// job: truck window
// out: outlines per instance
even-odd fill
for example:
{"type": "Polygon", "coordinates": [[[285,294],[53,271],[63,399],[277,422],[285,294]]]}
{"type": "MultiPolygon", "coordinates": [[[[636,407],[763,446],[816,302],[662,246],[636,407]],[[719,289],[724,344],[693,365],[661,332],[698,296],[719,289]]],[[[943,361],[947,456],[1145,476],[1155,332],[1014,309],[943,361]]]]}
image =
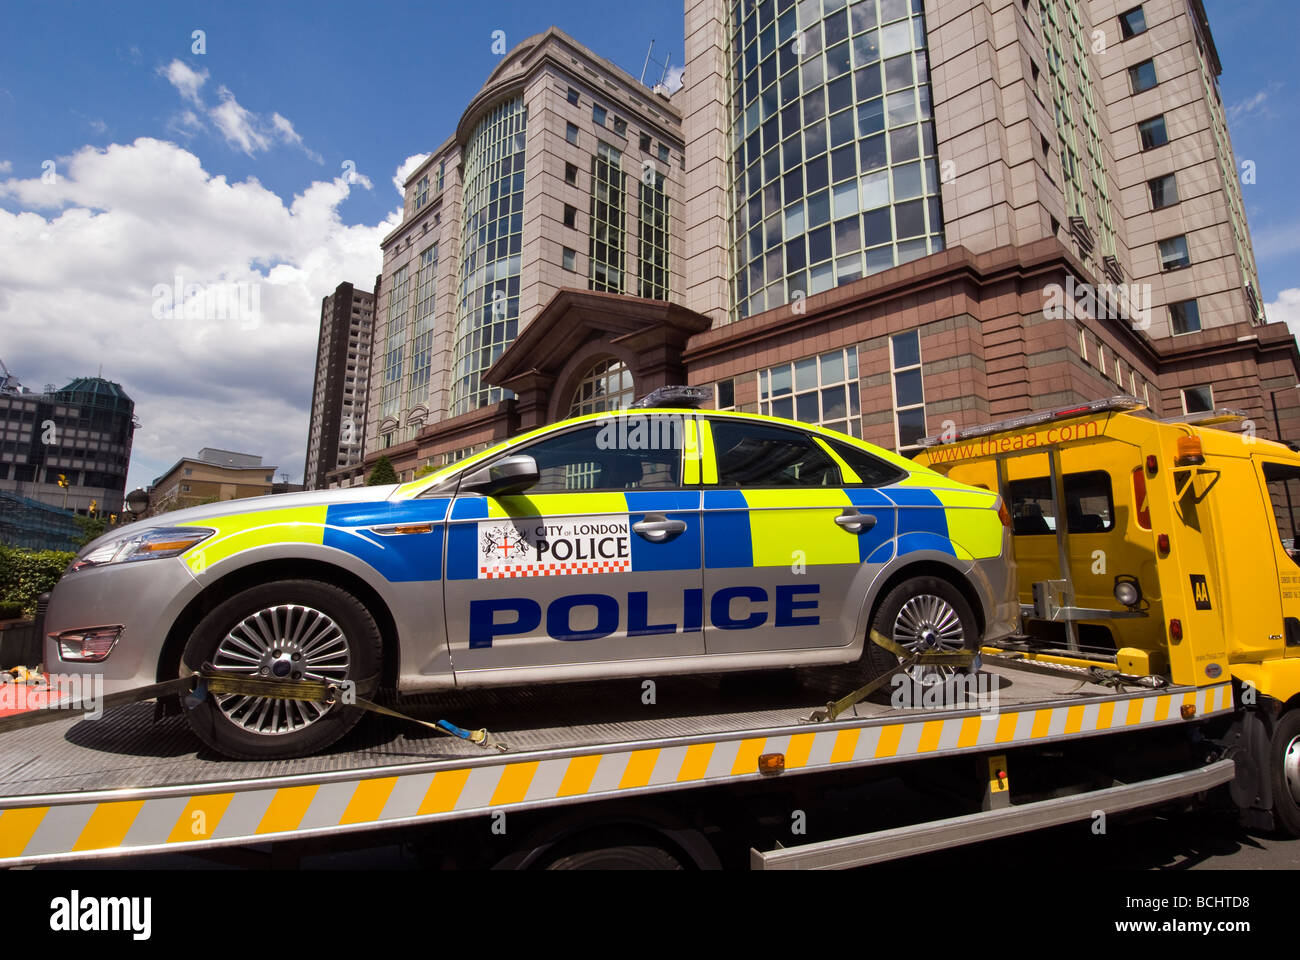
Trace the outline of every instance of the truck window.
{"type": "Polygon", "coordinates": [[[1300,524],[1296,521],[1300,513],[1300,467],[1269,462],[1264,462],[1262,466],[1279,538],[1285,550],[1294,562],[1300,563],[1300,549],[1296,542],[1300,524]]]}
{"type": "MultiPolygon", "coordinates": [[[[1113,498],[1109,474],[1102,470],[1064,475],[1068,533],[1093,533],[1108,532],[1114,528],[1113,498]]],[[[1013,533],[1018,536],[1055,534],[1056,519],[1053,513],[1050,479],[1046,477],[1013,481],[1008,485],[1013,519],[1013,533]]]]}

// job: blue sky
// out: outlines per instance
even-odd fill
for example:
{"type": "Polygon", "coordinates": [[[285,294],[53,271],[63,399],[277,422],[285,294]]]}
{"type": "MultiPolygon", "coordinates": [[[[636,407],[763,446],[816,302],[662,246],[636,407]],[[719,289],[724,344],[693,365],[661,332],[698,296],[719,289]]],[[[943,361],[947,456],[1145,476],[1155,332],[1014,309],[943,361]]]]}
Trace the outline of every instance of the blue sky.
{"type": "MultiPolygon", "coordinates": [[[[102,369],[135,397],[140,421],[129,484],[146,484],[178,458],[210,445],[261,453],[282,472],[301,478],[320,297],[345,278],[368,289],[379,266],[378,239],[391,229],[401,203],[392,181],[404,163],[443,142],[499,57],[492,51],[494,31],[503,31],[507,48],[554,23],[637,77],[652,38],[657,59],[684,60],[681,2],[613,3],[603,0],[470,3],[4,3],[0,9],[11,41],[0,61],[0,357],[32,389],[102,369]],[[261,285],[261,316],[256,325],[234,329],[158,316],[154,289],[178,276],[201,283],[253,281],[261,285]],[[193,52],[194,30],[204,30],[205,53],[193,52]],[[341,180],[344,163],[351,162],[360,180],[341,180]],[[56,180],[40,180],[52,162],[56,180]]],[[[1300,4],[1279,0],[1205,0],[1225,70],[1221,82],[1238,159],[1255,161],[1257,182],[1243,189],[1271,318],[1300,325],[1300,192],[1295,189],[1291,160],[1300,150],[1300,92],[1294,75],[1300,4]]]]}
{"type": "MultiPolygon", "coordinates": [[[[236,181],[251,176],[286,198],[314,179],[337,174],[343,161],[354,160],[358,172],[386,182],[404,157],[431,150],[452,133],[463,109],[500,58],[492,52],[494,30],[504,31],[507,47],[554,24],[638,77],[652,38],[657,60],[670,52],[680,66],[683,52],[683,12],[679,2],[620,3],[574,1],[439,3],[267,2],[134,4],[107,3],[4,5],[9,34],[25,41],[8,45],[0,66],[0,158],[13,162],[15,174],[39,169],[43,159],[68,154],[85,144],[129,143],[139,136],[172,138],[200,154],[206,168],[236,181]],[[210,73],[208,86],[226,85],[247,110],[286,116],[320,164],[301,150],[279,149],[249,156],[213,134],[185,136],[171,122],[178,111],[177,92],[157,70],[175,58],[210,73]],[[206,54],[193,55],[191,35],[196,28],[206,31],[206,54]]],[[[393,208],[392,192],[381,190],[352,198],[340,208],[345,219],[374,224],[393,208]]]]}
{"type": "MultiPolygon", "coordinates": [[[[1256,184],[1243,184],[1242,190],[1266,302],[1275,301],[1283,290],[1300,288],[1300,195],[1295,176],[1295,159],[1300,149],[1300,85],[1296,72],[1300,32],[1300,4],[1290,0],[1204,0],[1223,68],[1219,88],[1229,116],[1230,132],[1238,164],[1248,160],[1255,162],[1256,184]]],[[[1275,310],[1270,320],[1288,319],[1275,310]]]]}

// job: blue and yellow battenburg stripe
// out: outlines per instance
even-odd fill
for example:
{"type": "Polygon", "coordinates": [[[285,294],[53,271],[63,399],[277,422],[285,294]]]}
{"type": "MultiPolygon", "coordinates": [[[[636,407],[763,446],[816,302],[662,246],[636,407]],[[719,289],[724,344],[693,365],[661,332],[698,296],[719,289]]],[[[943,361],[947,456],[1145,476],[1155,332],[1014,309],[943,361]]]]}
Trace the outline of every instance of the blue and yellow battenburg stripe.
{"type": "Polygon", "coordinates": [[[244,551],[288,543],[302,543],[337,549],[364,561],[390,582],[436,581],[440,579],[446,515],[451,502],[449,498],[365,502],[276,509],[193,522],[187,525],[215,528],[215,535],[184,555],[185,562],[196,575],[244,551]],[[380,532],[385,528],[395,528],[391,533],[380,532]],[[411,532],[397,532],[396,528],[405,528],[411,532]]]}
{"type": "Polygon", "coordinates": [[[569,516],[626,516],[633,525],[653,512],[686,521],[684,534],[658,544],[631,536],[632,571],[687,570],[705,568],[780,567],[797,561],[811,566],[889,562],[894,556],[930,549],[963,560],[998,557],[1002,549],[1002,525],[994,509],[995,495],[982,490],[900,486],[887,488],[727,489],[563,493],[497,498],[425,498],[286,508],[192,522],[217,529],[217,534],[185,555],[185,561],[196,575],[242,552],[290,542],[338,549],[368,564],[391,583],[441,580],[445,537],[448,579],[478,578],[478,522],[569,516]],[[832,518],[846,508],[857,508],[877,518],[872,529],[854,536],[833,524],[832,518]]]}

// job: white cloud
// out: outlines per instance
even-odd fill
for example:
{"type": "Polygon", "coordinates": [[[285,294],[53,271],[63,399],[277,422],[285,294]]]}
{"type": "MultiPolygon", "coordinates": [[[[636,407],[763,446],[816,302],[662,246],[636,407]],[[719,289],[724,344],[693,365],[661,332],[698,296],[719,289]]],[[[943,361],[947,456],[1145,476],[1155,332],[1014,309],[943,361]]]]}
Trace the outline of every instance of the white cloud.
{"type": "Polygon", "coordinates": [[[239,104],[234,95],[228,88],[223,86],[217,91],[222,103],[209,111],[209,115],[229,144],[250,155],[270,148],[270,139],[257,129],[257,117],[239,104]]]}
{"type": "Polygon", "coordinates": [[[1274,117],[1274,112],[1270,107],[1268,102],[1270,95],[1280,90],[1283,86],[1282,82],[1274,81],[1265,88],[1258,91],[1246,98],[1228,106],[1227,115],[1230,122],[1242,121],[1253,117],[1270,118],[1274,117]]]}
{"type": "Polygon", "coordinates": [[[685,66],[675,66],[668,69],[664,77],[664,83],[670,94],[677,92],[684,84],[684,80],[685,66]]]}
{"type": "Polygon", "coordinates": [[[185,110],[169,119],[167,126],[168,131],[188,139],[201,130],[206,129],[205,125],[199,116],[192,110],[185,110]]]}
{"type": "Polygon", "coordinates": [[[428,159],[429,154],[419,154],[410,156],[399,165],[393,177],[393,182],[399,194],[405,197],[405,182],[412,172],[428,159]]]}
{"type": "Polygon", "coordinates": [[[160,68],[159,72],[174,86],[184,99],[200,107],[203,107],[199,92],[209,76],[208,70],[194,70],[182,61],[174,58],[166,67],[160,68]]]}
{"type": "Polygon", "coordinates": [[[1252,231],[1252,246],[1257,260],[1262,262],[1293,255],[1300,251],[1300,224],[1286,223],[1280,226],[1269,226],[1252,231]]]}
{"type": "MultiPolygon", "coordinates": [[[[300,149],[317,164],[324,164],[323,156],[307,147],[289,119],[274,111],[269,119],[244,107],[229,88],[223,85],[217,88],[218,104],[209,108],[200,93],[209,77],[208,71],[193,69],[179,59],[174,59],[167,66],[158,68],[158,73],[168,80],[185,101],[207,115],[229,146],[251,155],[269,150],[276,140],[300,149]]],[[[169,120],[167,125],[170,132],[186,138],[206,127],[195,110],[187,109],[169,120]]]]}
{"type": "Polygon", "coordinates": [[[0,162],[0,173],[8,173],[12,171],[12,161],[5,160],[0,162]]]}
{"type": "Polygon", "coordinates": [[[273,113],[272,120],[273,126],[285,141],[285,142],[300,146],[302,145],[302,138],[295,130],[291,122],[278,113],[273,113]]]}
{"type": "Polygon", "coordinates": [[[312,159],[318,163],[323,163],[323,159],[320,155],[306,147],[301,136],[297,132],[291,122],[276,111],[272,116],[271,121],[274,129],[285,143],[299,147],[312,159]]]}
{"type": "Polygon", "coordinates": [[[1277,299],[1264,305],[1267,319],[1271,322],[1282,322],[1286,323],[1294,335],[1300,335],[1300,288],[1290,288],[1279,291],[1277,299]]]}
{"type": "Polygon", "coordinates": [[[352,188],[343,178],[313,182],[288,202],[253,179],[235,183],[206,171],[197,156],[171,142],[141,137],[132,144],[85,148],[59,161],[59,181],[45,185],[38,177],[0,181],[0,194],[16,212],[0,209],[0,327],[5,331],[5,361],[26,383],[62,382],[103,369],[104,377],[120,382],[135,401],[142,427],[136,434],[130,485],[147,484],[177,459],[206,445],[251,451],[296,478],[302,471],[321,299],[344,279],[369,290],[380,267],[379,240],[399,223],[399,213],[376,225],[344,225],[337,211],[352,188]],[[253,284],[259,293],[260,321],[251,330],[238,320],[169,318],[155,307],[159,291],[172,287],[178,275],[184,284],[253,284]]]}

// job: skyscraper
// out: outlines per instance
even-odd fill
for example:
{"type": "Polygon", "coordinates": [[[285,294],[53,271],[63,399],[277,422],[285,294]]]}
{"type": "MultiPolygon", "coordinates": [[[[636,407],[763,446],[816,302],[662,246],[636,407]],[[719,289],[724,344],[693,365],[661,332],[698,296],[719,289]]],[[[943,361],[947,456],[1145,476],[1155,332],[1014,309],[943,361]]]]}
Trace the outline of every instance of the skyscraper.
{"type": "Polygon", "coordinates": [[[304,477],[304,489],[320,489],[327,486],[329,473],[360,463],[362,456],[366,394],[369,376],[374,318],[374,294],[354,288],[350,282],[343,282],[329,295],[323,298],[304,477]]]}
{"type": "Polygon", "coordinates": [[[950,420],[956,424],[1109,393],[1132,392],[1166,415],[1217,406],[1243,407],[1272,433],[1268,394],[1295,381],[1296,350],[1285,327],[1265,324],[1238,179],[1217,85],[1220,64],[1200,0],[1156,0],[1135,6],[1123,0],[687,0],[687,81],[694,90],[684,121],[690,184],[700,187],[687,201],[689,306],[710,316],[715,328],[688,346],[685,358],[695,380],[714,380],[740,406],[826,419],[790,380],[800,371],[764,359],[793,352],[812,361],[832,345],[861,359],[862,430],[867,438],[905,451],[950,420]]]}
{"type": "MultiPolygon", "coordinates": [[[[385,451],[405,476],[432,459],[439,461],[500,434],[508,418],[482,426],[509,403],[512,391],[482,376],[560,288],[575,288],[661,301],[680,299],[683,286],[682,212],[683,154],[679,113],[666,95],[644,87],[626,73],[554,28],[521,42],[503,58],[465,110],[455,132],[407,177],[404,222],[383,241],[383,275],[376,312],[375,351],[366,439],[368,461],[385,451]],[[417,436],[436,423],[460,446],[431,457],[420,453],[417,436]]],[[[616,386],[626,375],[613,368],[606,378],[616,386]]]]}

